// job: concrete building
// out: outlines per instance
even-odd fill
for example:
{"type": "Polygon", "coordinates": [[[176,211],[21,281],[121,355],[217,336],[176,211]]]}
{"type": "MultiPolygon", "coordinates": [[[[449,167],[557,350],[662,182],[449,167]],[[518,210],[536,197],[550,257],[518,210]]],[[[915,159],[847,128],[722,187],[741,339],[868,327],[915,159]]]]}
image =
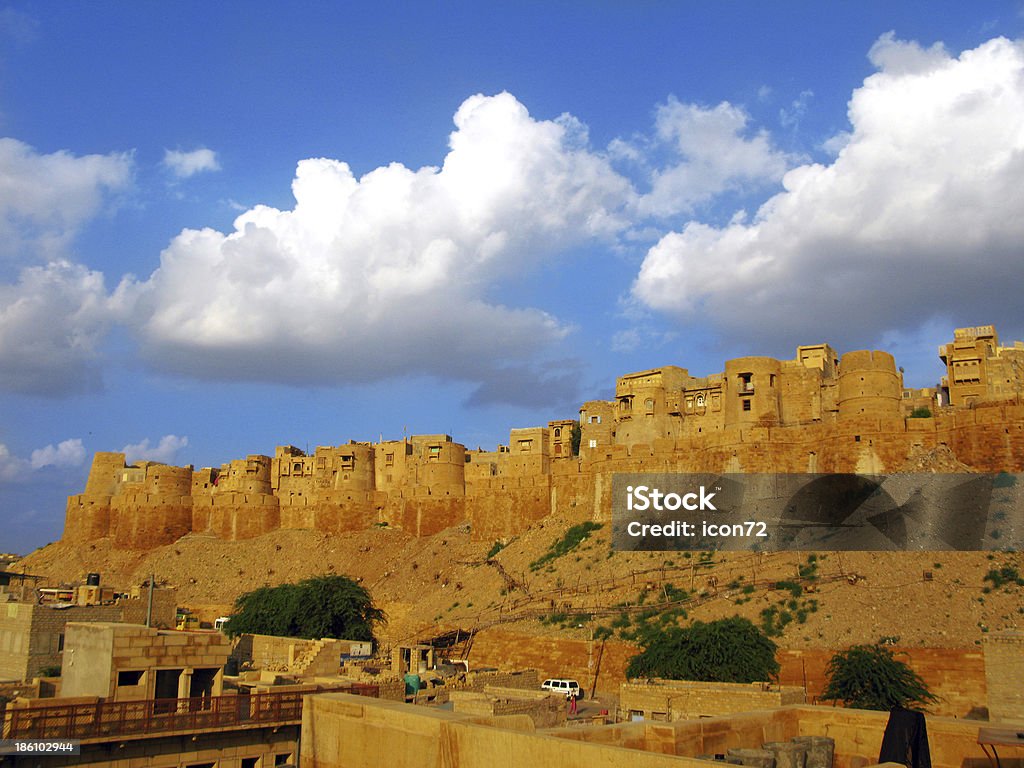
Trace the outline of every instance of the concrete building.
{"type": "Polygon", "coordinates": [[[65,659],[62,675],[62,695],[66,697],[93,696],[112,701],[147,701],[159,699],[207,698],[222,694],[223,669],[231,650],[226,637],[218,632],[196,633],[158,630],[139,625],[112,623],[69,623],[65,629],[65,659]]]}
{"type": "MultiPolygon", "coordinates": [[[[306,695],[320,691],[346,691],[366,696],[378,696],[377,685],[334,680],[325,684],[245,685],[235,680],[230,691],[225,688],[223,668],[230,650],[226,638],[217,633],[163,631],[116,623],[72,623],[67,626],[66,657],[62,694],[59,698],[26,698],[25,687],[16,699],[0,706],[0,737],[7,739],[79,740],[80,754],[56,752],[45,755],[45,766],[103,766],[109,768],[268,768],[297,764],[301,715],[306,695]]],[[[40,756],[0,756],[3,765],[40,765],[40,756]]],[[[334,672],[339,661],[335,653],[334,672]]]]}
{"type": "MultiPolygon", "coordinates": [[[[66,627],[69,622],[145,622],[149,600],[138,591],[133,596],[124,596],[102,604],[38,603],[33,589],[28,601],[3,601],[4,595],[0,594],[0,681],[28,681],[46,671],[63,667],[66,641],[66,627]]],[[[173,590],[157,589],[154,593],[151,620],[155,626],[172,627],[175,611],[175,595],[173,590]]],[[[92,588],[83,587],[78,590],[79,596],[87,603],[92,588]]],[[[73,596],[76,590],[67,590],[73,596]]]]}

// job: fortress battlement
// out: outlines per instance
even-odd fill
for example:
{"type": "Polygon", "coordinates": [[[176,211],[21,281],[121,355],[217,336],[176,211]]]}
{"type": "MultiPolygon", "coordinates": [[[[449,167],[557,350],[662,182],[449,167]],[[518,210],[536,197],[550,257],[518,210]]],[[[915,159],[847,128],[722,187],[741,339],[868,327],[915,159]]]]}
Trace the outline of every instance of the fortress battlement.
{"type": "Polygon", "coordinates": [[[892,355],[883,351],[851,351],[840,356],[829,344],[799,346],[792,361],[755,356],[727,360],[722,373],[693,378],[685,368],[669,366],[623,375],[616,380],[614,400],[583,402],[578,419],[562,418],[542,426],[510,429],[509,442],[493,451],[469,450],[446,434],[418,435],[398,440],[319,447],[309,455],[293,446],[277,446],[273,457],[257,454],[198,470],[149,462],[127,465],[123,453],[97,452],[83,493],[68,498],[64,538],[83,542],[110,537],[119,546],[144,550],[170,543],[190,532],[208,532],[229,540],[254,537],[279,528],[304,528],[340,533],[385,523],[424,537],[466,520],[480,540],[507,538],[553,512],[570,513],[601,521],[609,518],[612,472],[898,472],[917,456],[941,449],[968,471],[1024,471],[1024,343],[1002,346],[992,325],[955,329],[953,341],[938,350],[948,372],[936,388],[908,389],[892,355]]]}

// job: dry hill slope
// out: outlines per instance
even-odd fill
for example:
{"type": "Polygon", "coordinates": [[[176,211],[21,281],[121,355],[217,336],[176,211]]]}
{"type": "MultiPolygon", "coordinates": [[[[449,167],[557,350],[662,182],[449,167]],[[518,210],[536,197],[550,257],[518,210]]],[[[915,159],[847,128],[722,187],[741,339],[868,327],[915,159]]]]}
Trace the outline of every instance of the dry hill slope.
{"type": "Polygon", "coordinates": [[[728,553],[623,553],[610,550],[608,526],[600,528],[566,553],[534,566],[578,521],[551,516],[511,542],[488,561],[491,543],[472,542],[465,525],[420,540],[393,529],[377,528],[341,535],[287,529],[240,542],[193,534],[148,553],[115,551],[108,540],[81,546],[58,541],[22,560],[27,570],[67,583],[80,582],[90,570],[103,573],[104,583],[126,588],[155,574],[158,581],[178,588],[178,601],[209,619],[228,611],[236,596],[248,590],[325,574],[345,574],[363,581],[390,619],[382,634],[387,642],[426,636],[446,629],[498,625],[530,635],[586,637],[596,630],[628,636],[639,620],[656,621],[663,612],[703,620],[739,614],[759,623],[782,629],[778,641],[783,647],[837,647],[895,637],[901,645],[964,647],[979,642],[986,632],[1024,625],[1024,589],[1012,579],[998,586],[985,575],[1000,568],[1009,575],[1024,572],[1021,554],[944,552],[868,553],[728,553]]]}

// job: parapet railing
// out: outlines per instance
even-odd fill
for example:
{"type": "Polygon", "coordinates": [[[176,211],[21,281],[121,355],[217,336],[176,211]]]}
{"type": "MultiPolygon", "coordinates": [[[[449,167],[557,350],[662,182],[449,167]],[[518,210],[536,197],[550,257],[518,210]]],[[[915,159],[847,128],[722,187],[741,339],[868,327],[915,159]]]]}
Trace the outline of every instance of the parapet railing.
{"type": "Polygon", "coordinates": [[[221,696],[117,702],[102,701],[96,703],[35,706],[14,709],[9,705],[2,718],[2,739],[57,739],[102,740],[125,737],[263,725],[282,725],[301,721],[303,698],[313,693],[342,692],[374,697],[379,696],[379,687],[373,684],[353,683],[342,686],[319,686],[314,689],[221,696]]]}

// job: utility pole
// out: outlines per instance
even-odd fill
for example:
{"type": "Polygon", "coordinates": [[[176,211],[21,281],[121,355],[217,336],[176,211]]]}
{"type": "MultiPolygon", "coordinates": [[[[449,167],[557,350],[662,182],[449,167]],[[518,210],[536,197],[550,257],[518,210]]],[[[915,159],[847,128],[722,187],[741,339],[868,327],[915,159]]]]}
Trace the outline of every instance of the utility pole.
{"type": "Polygon", "coordinates": [[[146,623],[146,628],[151,627],[152,623],[152,615],[154,591],[155,574],[151,574],[151,577],[149,581],[148,600],[147,604],[146,623]]]}

